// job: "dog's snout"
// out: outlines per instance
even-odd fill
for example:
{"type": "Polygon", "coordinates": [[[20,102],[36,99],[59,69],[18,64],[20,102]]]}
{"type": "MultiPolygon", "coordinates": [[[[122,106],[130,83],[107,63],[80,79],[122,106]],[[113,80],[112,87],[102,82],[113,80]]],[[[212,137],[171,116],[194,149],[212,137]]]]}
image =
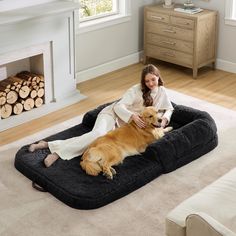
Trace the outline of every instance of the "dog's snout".
{"type": "Polygon", "coordinates": [[[161,123],[162,121],[162,119],[158,119],[158,122],[161,123]]]}

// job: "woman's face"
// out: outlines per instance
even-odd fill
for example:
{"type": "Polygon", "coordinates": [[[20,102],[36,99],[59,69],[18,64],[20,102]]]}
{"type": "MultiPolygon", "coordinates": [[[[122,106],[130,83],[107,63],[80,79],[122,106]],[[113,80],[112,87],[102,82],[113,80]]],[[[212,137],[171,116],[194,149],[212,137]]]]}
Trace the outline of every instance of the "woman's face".
{"type": "Polygon", "coordinates": [[[155,89],[158,85],[159,78],[160,77],[154,74],[148,73],[145,77],[145,85],[151,90],[155,89]]]}

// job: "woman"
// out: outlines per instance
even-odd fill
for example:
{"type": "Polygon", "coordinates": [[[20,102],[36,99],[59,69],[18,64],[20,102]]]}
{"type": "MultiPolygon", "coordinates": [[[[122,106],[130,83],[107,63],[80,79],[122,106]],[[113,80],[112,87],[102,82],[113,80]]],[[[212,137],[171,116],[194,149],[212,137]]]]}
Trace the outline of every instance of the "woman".
{"type": "Polygon", "coordinates": [[[59,140],[47,142],[41,140],[38,144],[30,144],[29,151],[33,152],[38,149],[49,148],[51,152],[44,160],[45,166],[48,167],[52,165],[58,158],[65,160],[69,160],[82,154],[89,145],[97,138],[105,134],[109,131],[115,128],[116,125],[120,126],[124,123],[130,122],[133,120],[140,128],[144,128],[145,124],[139,115],[143,108],[147,106],[153,106],[157,108],[162,118],[161,126],[164,127],[169,123],[173,111],[173,107],[167,95],[158,69],[154,65],[150,64],[143,69],[141,77],[141,83],[133,86],[129,89],[126,92],[123,96],[120,101],[113,103],[102,110],[98,115],[93,130],[80,136],[64,140],[59,140]]]}

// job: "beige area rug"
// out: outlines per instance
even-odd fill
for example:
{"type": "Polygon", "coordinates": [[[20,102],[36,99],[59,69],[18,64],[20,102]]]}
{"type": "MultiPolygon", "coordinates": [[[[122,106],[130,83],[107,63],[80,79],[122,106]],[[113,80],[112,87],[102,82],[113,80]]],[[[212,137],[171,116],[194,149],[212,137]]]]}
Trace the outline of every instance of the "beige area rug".
{"type": "Polygon", "coordinates": [[[236,125],[236,112],[222,107],[169,90],[170,99],[178,104],[188,105],[198,109],[208,111],[216,121],[218,127],[219,143],[217,148],[193,162],[171,173],[163,175],[143,187],[124,197],[108,205],[98,209],[92,210],[77,210],[67,206],[48,193],[38,192],[31,187],[31,181],[25,177],[14,168],[14,157],[17,150],[22,146],[40,139],[56,132],[63,130],[80,122],[82,117],[78,117],[31,136],[5,146],[0,147],[0,236],[7,236],[92,236],[160,236],[165,235],[165,217],[171,209],[187,198],[236,166],[236,145],[235,141],[236,125]]]}

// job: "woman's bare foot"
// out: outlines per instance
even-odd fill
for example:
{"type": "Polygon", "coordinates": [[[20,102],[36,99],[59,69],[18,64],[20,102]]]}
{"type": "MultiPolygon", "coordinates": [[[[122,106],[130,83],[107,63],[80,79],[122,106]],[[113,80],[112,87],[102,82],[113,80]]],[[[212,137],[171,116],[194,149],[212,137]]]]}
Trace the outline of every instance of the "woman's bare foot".
{"type": "Polygon", "coordinates": [[[30,145],[28,150],[30,151],[28,152],[34,152],[36,150],[41,149],[48,148],[48,143],[46,141],[40,140],[42,141],[37,142],[39,143],[33,144],[30,145]]]}
{"type": "Polygon", "coordinates": [[[53,153],[48,155],[47,156],[44,160],[44,163],[46,167],[50,167],[58,158],[59,160],[59,157],[57,153],[53,153]]]}

